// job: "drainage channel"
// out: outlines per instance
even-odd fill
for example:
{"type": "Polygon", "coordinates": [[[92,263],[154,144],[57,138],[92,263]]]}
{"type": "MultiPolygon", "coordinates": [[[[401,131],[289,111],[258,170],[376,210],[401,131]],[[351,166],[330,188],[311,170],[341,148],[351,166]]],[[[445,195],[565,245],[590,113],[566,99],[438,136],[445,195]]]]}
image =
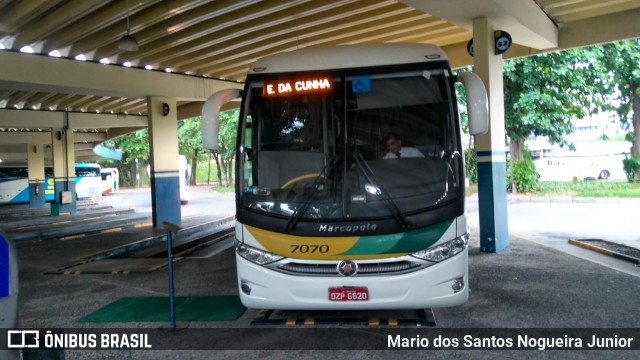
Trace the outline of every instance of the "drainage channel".
{"type": "MultiPolygon", "coordinates": [[[[162,234],[153,236],[86,256],[73,263],[45,273],[46,274],[74,275],[83,274],[114,274],[147,273],[163,268],[167,266],[167,259],[166,236],[162,234]]],[[[234,216],[182,229],[175,235],[172,250],[174,263],[187,258],[205,258],[213,256],[233,246],[234,228],[234,216]]]]}

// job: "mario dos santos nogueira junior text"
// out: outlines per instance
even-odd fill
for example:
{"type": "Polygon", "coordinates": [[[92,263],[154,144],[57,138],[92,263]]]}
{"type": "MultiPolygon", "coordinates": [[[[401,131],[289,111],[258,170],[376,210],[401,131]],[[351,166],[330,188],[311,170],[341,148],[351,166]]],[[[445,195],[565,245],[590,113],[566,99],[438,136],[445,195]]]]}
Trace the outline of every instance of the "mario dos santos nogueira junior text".
{"type": "Polygon", "coordinates": [[[535,336],[520,334],[513,337],[502,337],[498,336],[482,337],[470,335],[459,336],[447,336],[439,335],[432,337],[423,337],[419,335],[408,337],[397,335],[387,334],[387,348],[422,348],[445,349],[449,348],[456,349],[536,349],[540,350],[551,349],[633,349],[633,337],[623,337],[616,335],[603,337],[595,335],[587,336],[573,336],[569,335],[557,336],[535,336]]]}

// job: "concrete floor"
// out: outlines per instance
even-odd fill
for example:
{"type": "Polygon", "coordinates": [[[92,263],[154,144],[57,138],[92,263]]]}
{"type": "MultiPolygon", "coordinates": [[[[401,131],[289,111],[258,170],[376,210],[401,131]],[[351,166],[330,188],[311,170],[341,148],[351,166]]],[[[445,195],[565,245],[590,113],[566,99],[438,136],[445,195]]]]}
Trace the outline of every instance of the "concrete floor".
{"type": "MultiPolygon", "coordinates": [[[[551,225],[553,221],[543,215],[555,216],[564,212],[565,203],[518,201],[509,204],[510,246],[499,254],[479,253],[477,214],[477,205],[472,197],[468,205],[472,233],[469,258],[470,298],[466,304],[453,308],[433,309],[438,326],[428,329],[415,327],[395,330],[432,339],[440,333],[453,338],[470,332],[475,336],[516,336],[519,329],[558,329],[577,328],[596,329],[629,328],[637,336],[636,347],[640,341],[640,280],[638,267],[582,249],[562,248],[568,234],[551,225]],[[601,257],[614,263],[609,266],[601,257]],[[575,255],[574,250],[588,253],[575,255]]],[[[505,358],[605,358],[636,359],[640,351],[550,350],[369,350],[387,348],[387,334],[395,329],[342,325],[311,329],[303,326],[285,330],[282,326],[256,328],[251,322],[259,315],[259,310],[248,310],[236,321],[179,323],[177,327],[185,329],[154,338],[156,347],[186,347],[179,351],[158,350],[66,351],[66,359],[229,359],[236,358],[257,359],[291,357],[309,358],[346,357],[353,359],[384,359],[424,357],[443,358],[471,357],[484,359],[505,358]],[[200,347],[218,350],[195,351],[200,347]]],[[[50,270],[80,258],[88,253],[135,235],[135,229],[125,232],[106,234],[99,240],[82,238],[71,240],[22,241],[17,243],[20,269],[20,319],[22,327],[78,329],[99,327],[155,330],[168,328],[168,323],[77,323],[78,319],[124,296],[158,296],[167,294],[167,270],[163,269],[148,273],[76,275],[44,275],[50,270]]],[[[237,294],[234,255],[231,249],[209,258],[186,259],[175,264],[175,295],[212,295],[237,294]]],[[[203,208],[195,200],[189,205],[194,219],[224,217],[228,211],[211,211],[211,204],[233,204],[233,195],[223,199],[215,193],[194,197],[202,200],[203,208]]],[[[593,204],[603,213],[603,204],[593,204]]],[[[574,209],[574,213],[591,211],[574,209]]],[[[581,228],[574,233],[581,236],[581,228]]]]}

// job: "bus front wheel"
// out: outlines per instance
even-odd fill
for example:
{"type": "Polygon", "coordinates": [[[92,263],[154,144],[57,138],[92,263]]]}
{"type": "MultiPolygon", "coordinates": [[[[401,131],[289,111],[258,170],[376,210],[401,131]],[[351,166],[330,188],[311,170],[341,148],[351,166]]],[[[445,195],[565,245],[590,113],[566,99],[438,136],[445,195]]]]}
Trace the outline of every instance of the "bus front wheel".
{"type": "Polygon", "coordinates": [[[605,180],[609,179],[610,177],[610,172],[607,170],[602,170],[599,175],[598,179],[605,180]]]}

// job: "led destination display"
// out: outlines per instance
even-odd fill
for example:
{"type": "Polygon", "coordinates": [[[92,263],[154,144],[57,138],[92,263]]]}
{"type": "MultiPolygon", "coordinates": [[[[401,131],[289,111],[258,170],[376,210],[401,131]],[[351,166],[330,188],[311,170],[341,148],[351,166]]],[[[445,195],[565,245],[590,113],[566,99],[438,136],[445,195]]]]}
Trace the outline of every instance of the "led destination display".
{"type": "Polygon", "coordinates": [[[265,83],[263,91],[264,96],[289,95],[316,92],[330,90],[332,87],[332,83],[330,79],[325,77],[309,79],[286,80],[274,81],[265,83]]]}

